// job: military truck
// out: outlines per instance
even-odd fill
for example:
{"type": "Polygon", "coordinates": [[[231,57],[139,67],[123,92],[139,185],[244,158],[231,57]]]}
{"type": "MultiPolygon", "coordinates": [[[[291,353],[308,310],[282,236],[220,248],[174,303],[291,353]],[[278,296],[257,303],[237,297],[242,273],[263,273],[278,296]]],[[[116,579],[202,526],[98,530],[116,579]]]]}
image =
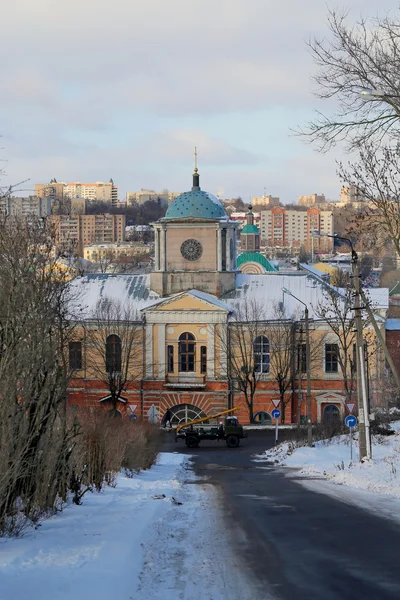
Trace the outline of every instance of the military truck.
{"type": "Polygon", "coordinates": [[[197,448],[202,440],[225,440],[228,448],[237,448],[240,444],[240,440],[247,437],[247,434],[239,423],[237,416],[227,414],[239,409],[235,408],[218,413],[180,425],[176,428],[175,441],[184,438],[187,448],[197,448]],[[207,424],[208,421],[218,421],[213,424],[207,424]],[[219,419],[223,416],[223,420],[219,419]]]}

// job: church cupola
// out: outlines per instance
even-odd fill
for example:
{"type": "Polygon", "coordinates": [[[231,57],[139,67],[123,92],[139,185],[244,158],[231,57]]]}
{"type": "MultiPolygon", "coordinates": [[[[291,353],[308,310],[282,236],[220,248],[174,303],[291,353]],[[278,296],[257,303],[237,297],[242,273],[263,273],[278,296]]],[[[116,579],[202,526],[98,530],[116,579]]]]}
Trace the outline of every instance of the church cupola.
{"type": "Polygon", "coordinates": [[[248,208],[247,217],[247,223],[242,229],[240,238],[241,240],[241,251],[259,251],[260,247],[260,233],[258,227],[254,223],[254,215],[251,204],[248,208]]]}

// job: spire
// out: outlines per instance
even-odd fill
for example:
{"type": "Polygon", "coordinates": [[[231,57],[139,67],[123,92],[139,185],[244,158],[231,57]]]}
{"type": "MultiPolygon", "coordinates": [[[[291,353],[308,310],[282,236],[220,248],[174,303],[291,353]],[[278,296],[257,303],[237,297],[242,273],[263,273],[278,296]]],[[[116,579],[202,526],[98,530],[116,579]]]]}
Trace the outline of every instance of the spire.
{"type": "Polygon", "coordinates": [[[199,181],[199,175],[197,165],[197,147],[195,147],[194,154],[194,163],[193,184],[192,190],[200,190],[199,181]]]}

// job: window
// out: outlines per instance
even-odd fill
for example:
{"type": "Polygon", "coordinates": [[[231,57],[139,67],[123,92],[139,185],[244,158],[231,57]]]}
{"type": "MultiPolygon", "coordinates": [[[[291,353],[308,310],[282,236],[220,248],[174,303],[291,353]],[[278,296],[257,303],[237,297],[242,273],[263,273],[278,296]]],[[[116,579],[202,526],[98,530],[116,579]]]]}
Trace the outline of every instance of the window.
{"type": "Polygon", "coordinates": [[[325,373],[338,373],[338,344],[326,343],[325,346],[325,373]]]}
{"type": "Polygon", "coordinates": [[[183,333],[179,338],[179,372],[195,372],[195,339],[193,335],[189,333],[183,333]]]}
{"type": "Polygon", "coordinates": [[[174,369],[174,349],[172,345],[168,345],[167,348],[167,367],[168,373],[173,373],[174,369]]]}
{"type": "Polygon", "coordinates": [[[269,373],[270,365],[270,358],[269,341],[267,337],[263,336],[257,336],[254,341],[254,364],[255,372],[262,373],[269,373]]]}
{"type": "Polygon", "coordinates": [[[81,342],[69,342],[69,365],[71,370],[78,370],[82,369],[82,346],[81,342]]]}
{"type": "Polygon", "coordinates": [[[206,373],[207,371],[207,347],[205,346],[201,346],[201,373],[206,373]]]}
{"type": "Polygon", "coordinates": [[[116,335],[111,335],[107,337],[106,344],[106,373],[115,372],[121,372],[121,349],[122,351],[121,339],[116,335]]]}
{"type": "Polygon", "coordinates": [[[302,344],[298,344],[297,361],[297,369],[299,373],[305,373],[307,370],[307,354],[306,349],[307,347],[305,343],[300,343],[302,344]]]}

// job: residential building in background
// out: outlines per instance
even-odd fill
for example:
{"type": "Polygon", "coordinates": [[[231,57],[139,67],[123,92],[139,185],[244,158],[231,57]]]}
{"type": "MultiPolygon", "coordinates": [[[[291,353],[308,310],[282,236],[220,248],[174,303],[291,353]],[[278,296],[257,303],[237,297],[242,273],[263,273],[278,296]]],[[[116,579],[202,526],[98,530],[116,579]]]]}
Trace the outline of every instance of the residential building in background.
{"type": "Polygon", "coordinates": [[[119,242],[125,241],[125,215],[102,214],[98,215],[51,215],[51,222],[55,228],[55,232],[57,243],[64,246],[69,250],[76,251],[82,256],[84,247],[89,246],[93,244],[119,242]]]}
{"type": "Polygon", "coordinates": [[[367,201],[364,196],[354,184],[349,186],[345,186],[341,187],[340,202],[343,205],[352,204],[356,204],[367,201]]]}
{"type": "Polygon", "coordinates": [[[139,242],[115,242],[117,243],[95,244],[89,246],[85,246],[83,250],[83,258],[94,262],[98,262],[102,260],[109,259],[123,262],[124,260],[137,255],[144,254],[149,254],[153,246],[139,242]]]}
{"type": "Polygon", "coordinates": [[[35,195],[42,198],[49,198],[52,200],[59,199],[63,198],[64,194],[64,188],[66,184],[63,182],[57,182],[56,180],[52,180],[49,184],[35,184],[35,195]]]}
{"type": "Polygon", "coordinates": [[[127,205],[137,203],[135,204],[141,205],[149,201],[154,201],[159,202],[162,206],[166,207],[180,194],[175,192],[170,192],[165,188],[161,193],[151,189],[141,188],[141,190],[136,192],[126,192],[126,201],[127,205]]]}
{"type": "Polygon", "coordinates": [[[73,199],[81,198],[90,202],[99,201],[110,203],[117,206],[118,200],[118,187],[111,178],[109,182],[84,183],[77,181],[72,183],[60,182],[54,180],[47,184],[35,184],[35,194],[41,197],[48,197],[52,199],[68,198],[73,199]]]}
{"type": "MultiPolygon", "coordinates": [[[[231,212],[230,215],[230,220],[237,222],[239,225],[239,229],[246,225],[247,221],[247,212],[242,211],[244,212],[231,212]]],[[[261,222],[261,212],[254,212],[253,215],[253,223],[258,226],[261,222]]]]}
{"type": "Polygon", "coordinates": [[[264,195],[260,197],[253,197],[252,200],[252,205],[258,207],[262,206],[268,208],[273,208],[271,207],[279,206],[280,202],[280,198],[278,197],[274,197],[270,195],[264,195]]]}
{"type": "Polygon", "coordinates": [[[334,234],[334,219],[332,210],[321,210],[315,207],[310,208],[300,207],[296,209],[286,209],[283,205],[266,211],[261,211],[261,236],[262,244],[270,247],[289,248],[300,248],[302,245],[310,253],[313,243],[315,252],[331,252],[333,248],[333,239],[328,237],[316,237],[312,240],[311,232],[316,231],[330,235],[334,234]]]}
{"type": "Polygon", "coordinates": [[[320,194],[320,195],[315,193],[315,194],[299,196],[298,198],[298,202],[299,206],[311,207],[322,203],[326,203],[326,199],[324,194],[320,194]]]}
{"type": "Polygon", "coordinates": [[[45,198],[36,196],[20,197],[10,197],[6,197],[0,198],[0,211],[10,216],[35,217],[41,218],[49,216],[51,213],[51,202],[50,198],[45,198]]]}

